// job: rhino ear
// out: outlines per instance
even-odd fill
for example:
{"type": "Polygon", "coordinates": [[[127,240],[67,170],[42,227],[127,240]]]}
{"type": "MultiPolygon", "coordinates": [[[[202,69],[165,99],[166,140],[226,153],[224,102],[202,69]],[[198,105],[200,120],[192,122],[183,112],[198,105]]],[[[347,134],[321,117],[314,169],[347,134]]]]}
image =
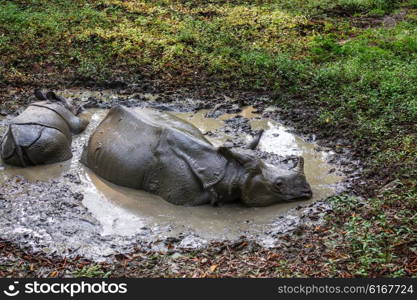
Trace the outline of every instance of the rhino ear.
{"type": "Polygon", "coordinates": [[[43,92],[39,89],[35,89],[34,93],[35,97],[39,100],[47,100],[47,98],[43,92]]]}
{"type": "Polygon", "coordinates": [[[243,153],[238,152],[227,147],[226,147],[223,146],[218,148],[218,152],[226,157],[230,159],[233,159],[237,161],[241,164],[244,165],[251,162],[254,159],[251,156],[243,153]]]}
{"type": "Polygon", "coordinates": [[[46,96],[49,101],[50,100],[60,102],[64,104],[65,106],[69,106],[68,100],[62,97],[57,95],[55,92],[51,91],[50,91],[46,93],[46,96]]]}
{"type": "Polygon", "coordinates": [[[52,91],[50,91],[46,93],[46,96],[48,100],[63,102],[62,98],[61,98],[52,91]]]}
{"type": "Polygon", "coordinates": [[[77,115],[77,110],[68,100],[63,97],[59,96],[54,92],[52,91],[50,91],[46,93],[46,96],[48,100],[59,102],[63,104],[65,108],[66,108],[71,111],[74,115],[77,115]]]}
{"type": "Polygon", "coordinates": [[[259,160],[255,157],[251,155],[244,153],[225,147],[218,147],[218,152],[224,156],[229,160],[234,160],[236,161],[243,166],[249,171],[254,171],[259,169],[259,160]]]}

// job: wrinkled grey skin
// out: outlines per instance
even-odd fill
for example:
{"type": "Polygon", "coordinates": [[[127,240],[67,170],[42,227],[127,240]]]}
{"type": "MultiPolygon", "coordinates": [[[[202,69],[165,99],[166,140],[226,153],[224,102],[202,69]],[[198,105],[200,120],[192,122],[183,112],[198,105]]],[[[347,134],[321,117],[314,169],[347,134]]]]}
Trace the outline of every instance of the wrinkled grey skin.
{"type": "Polygon", "coordinates": [[[17,117],[12,120],[6,132],[1,141],[1,157],[4,163],[22,167],[53,163],[64,161],[72,158],[71,148],[72,134],[77,134],[83,131],[88,124],[88,121],[77,117],[75,108],[66,100],[58,96],[54,92],[49,92],[45,95],[40,91],[35,91],[35,95],[39,101],[33,103],[17,117]]]}
{"type": "Polygon", "coordinates": [[[98,175],[112,183],[136,189],[141,189],[160,196],[169,202],[178,205],[194,206],[209,203],[213,204],[240,201],[249,206],[265,206],[280,202],[308,198],[313,195],[303,172],[303,159],[291,170],[283,170],[267,164],[256,158],[224,147],[216,148],[208,141],[196,127],[168,113],[163,113],[148,109],[129,109],[119,106],[112,109],[91,136],[83,152],[81,161],[98,175]]]}

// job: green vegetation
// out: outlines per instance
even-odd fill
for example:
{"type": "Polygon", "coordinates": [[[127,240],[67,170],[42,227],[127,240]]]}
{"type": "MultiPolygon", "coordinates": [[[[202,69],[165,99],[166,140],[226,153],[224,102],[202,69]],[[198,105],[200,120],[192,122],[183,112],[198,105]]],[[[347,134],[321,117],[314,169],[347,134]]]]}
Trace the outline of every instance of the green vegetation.
{"type": "MultiPolygon", "coordinates": [[[[354,276],[387,275],[394,277],[400,277],[407,274],[402,264],[408,265],[403,261],[405,252],[409,255],[417,251],[416,244],[417,215],[412,207],[417,207],[417,193],[411,193],[404,198],[400,197],[391,203],[380,194],[378,198],[360,203],[357,198],[343,196],[335,197],[331,199],[335,208],[337,218],[332,217],[329,221],[332,225],[331,233],[325,240],[330,252],[337,253],[337,259],[329,259],[329,264],[334,266],[332,276],[342,276],[340,269],[344,268],[350,271],[354,276]]],[[[398,190],[387,194],[396,195],[398,190]]]]}
{"type": "Polygon", "coordinates": [[[375,269],[386,270],[384,274],[397,276],[416,271],[404,269],[404,254],[398,245],[402,240],[407,241],[407,255],[416,255],[417,137],[417,2],[413,0],[262,0],[255,1],[197,0],[122,1],[114,0],[85,1],[59,0],[17,1],[0,1],[0,84],[15,85],[26,83],[52,82],[57,79],[89,78],[97,81],[122,75],[133,80],[138,75],[154,76],[179,85],[196,81],[204,85],[214,81],[224,87],[267,90],[274,93],[276,104],[286,108],[312,108],[320,113],[311,122],[329,135],[342,134],[349,139],[351,148],[368,161],[368,174],[376,180],[372,185],[376,189],[366,205],[353,214],[357,203],[355,198],[337,198],[335,202],[341,222],[334,224],[334,234],[343,235],[343,250],[349,258],[343,262],[352,265],[352,274],[365,276],[375,269]],[[393,180],[398,183],[397,187],[381,191],[381,186],[393,180]]]}
{"type": "Polygon", "coordinates": [[[111,272],[105,272],[100,265],[88,265],[80,269],[77,269],[72,273],[75,278],[107,278],[110,276],[111,272]]]}

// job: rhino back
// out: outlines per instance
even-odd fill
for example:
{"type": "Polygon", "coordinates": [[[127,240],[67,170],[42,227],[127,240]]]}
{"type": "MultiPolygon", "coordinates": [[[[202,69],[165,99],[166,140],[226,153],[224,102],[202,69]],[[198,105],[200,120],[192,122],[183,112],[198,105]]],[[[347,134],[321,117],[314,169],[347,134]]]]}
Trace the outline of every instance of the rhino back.
{"type": "Polygon", "coordinates": [[[135,117],[133,114],[121,107],[116,107],[110,110],[110,111],[91,136],[82,156],[82,162],[86,165],[98,175],[116,184],[133,188],[142,188],[145,174],[154,166],[155,162],[153,151],[157,144],[161,129],[146,123],[135,117]]]}
{"type": "Polygon", "coordinates": [[[32,105],[37,107],[49,109],[50,110],[57,114],[59,117],[63,119],[68,126],[69,129],[72,133],[77,134],[83,131],[87,125],[88,123],[75,115],[68,109],[63,105],[59,103],[53,103],[46,101],[40,101],[42,102],[37,102],[32,104],[32,105]]]}
{"type": "Polygon", "coordinates": [[[181,133],[192,139],[199,135],[196,131],[194,136],[193,131],[198,130],[191,127],[166,114],[162,114],[148,110],[128,110],[122,107],[112,108],[90,138],[82,157],[82,162],[95,172],[99,176],[116,184],[132,188],[141,189],[160,196],[169,202],[179,205],[199,205],[210,201],[208,192],[204,190],[202,185],[190,169],[189,164],[182,158],[177,155],[168,141],[172,135],[173,131],[181,133]],[[172,125],[175,123],[184,130],[179,131],[172,125]]]}
{"type": "Polygon", "coordinates": [[[32,104],[32,106],[47,109],[52,111],[66,123],[69,129],[72,133],[77,134],[84,130],[88,123],[75,115],[73,112],[60,103],[56,103],[48,101],[42,101],[40,102],[36,102],[32,104]]]}
{"type": "Polygon", "coordinates": [[[72,135],[69,127],[67,123],[62,117],[52,110],[44,107],[35,106],[31,105],[24,111],[18,116],[12,120],[11,124],[26,125],[39,125],[55,129],[59,131],[66,136],[66,137],[70,142],[72,139],[72,135]]]}
{"type": "Polygon", "coordinates": [[[210,143],[204,136],[198,128],[188,122],[183,120],[168,112],[160,112],[152,109],[144,108],[140,108],[132,111],[138,118],[147,123],[157,127],[169,129],[174,129],[178,131],[210,144],[210,143]]]}

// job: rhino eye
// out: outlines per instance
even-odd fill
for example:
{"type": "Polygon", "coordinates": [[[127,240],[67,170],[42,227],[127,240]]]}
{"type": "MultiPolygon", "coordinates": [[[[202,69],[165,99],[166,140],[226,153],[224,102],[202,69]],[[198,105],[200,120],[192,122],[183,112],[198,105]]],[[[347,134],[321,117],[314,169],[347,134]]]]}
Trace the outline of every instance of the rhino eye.
{"type": "Polygon", "coordinates": [[[277,179],[274,184],[275,188],[280,189],[281,185],[282,187],[283,181],[281,179],[277,179]]]}

